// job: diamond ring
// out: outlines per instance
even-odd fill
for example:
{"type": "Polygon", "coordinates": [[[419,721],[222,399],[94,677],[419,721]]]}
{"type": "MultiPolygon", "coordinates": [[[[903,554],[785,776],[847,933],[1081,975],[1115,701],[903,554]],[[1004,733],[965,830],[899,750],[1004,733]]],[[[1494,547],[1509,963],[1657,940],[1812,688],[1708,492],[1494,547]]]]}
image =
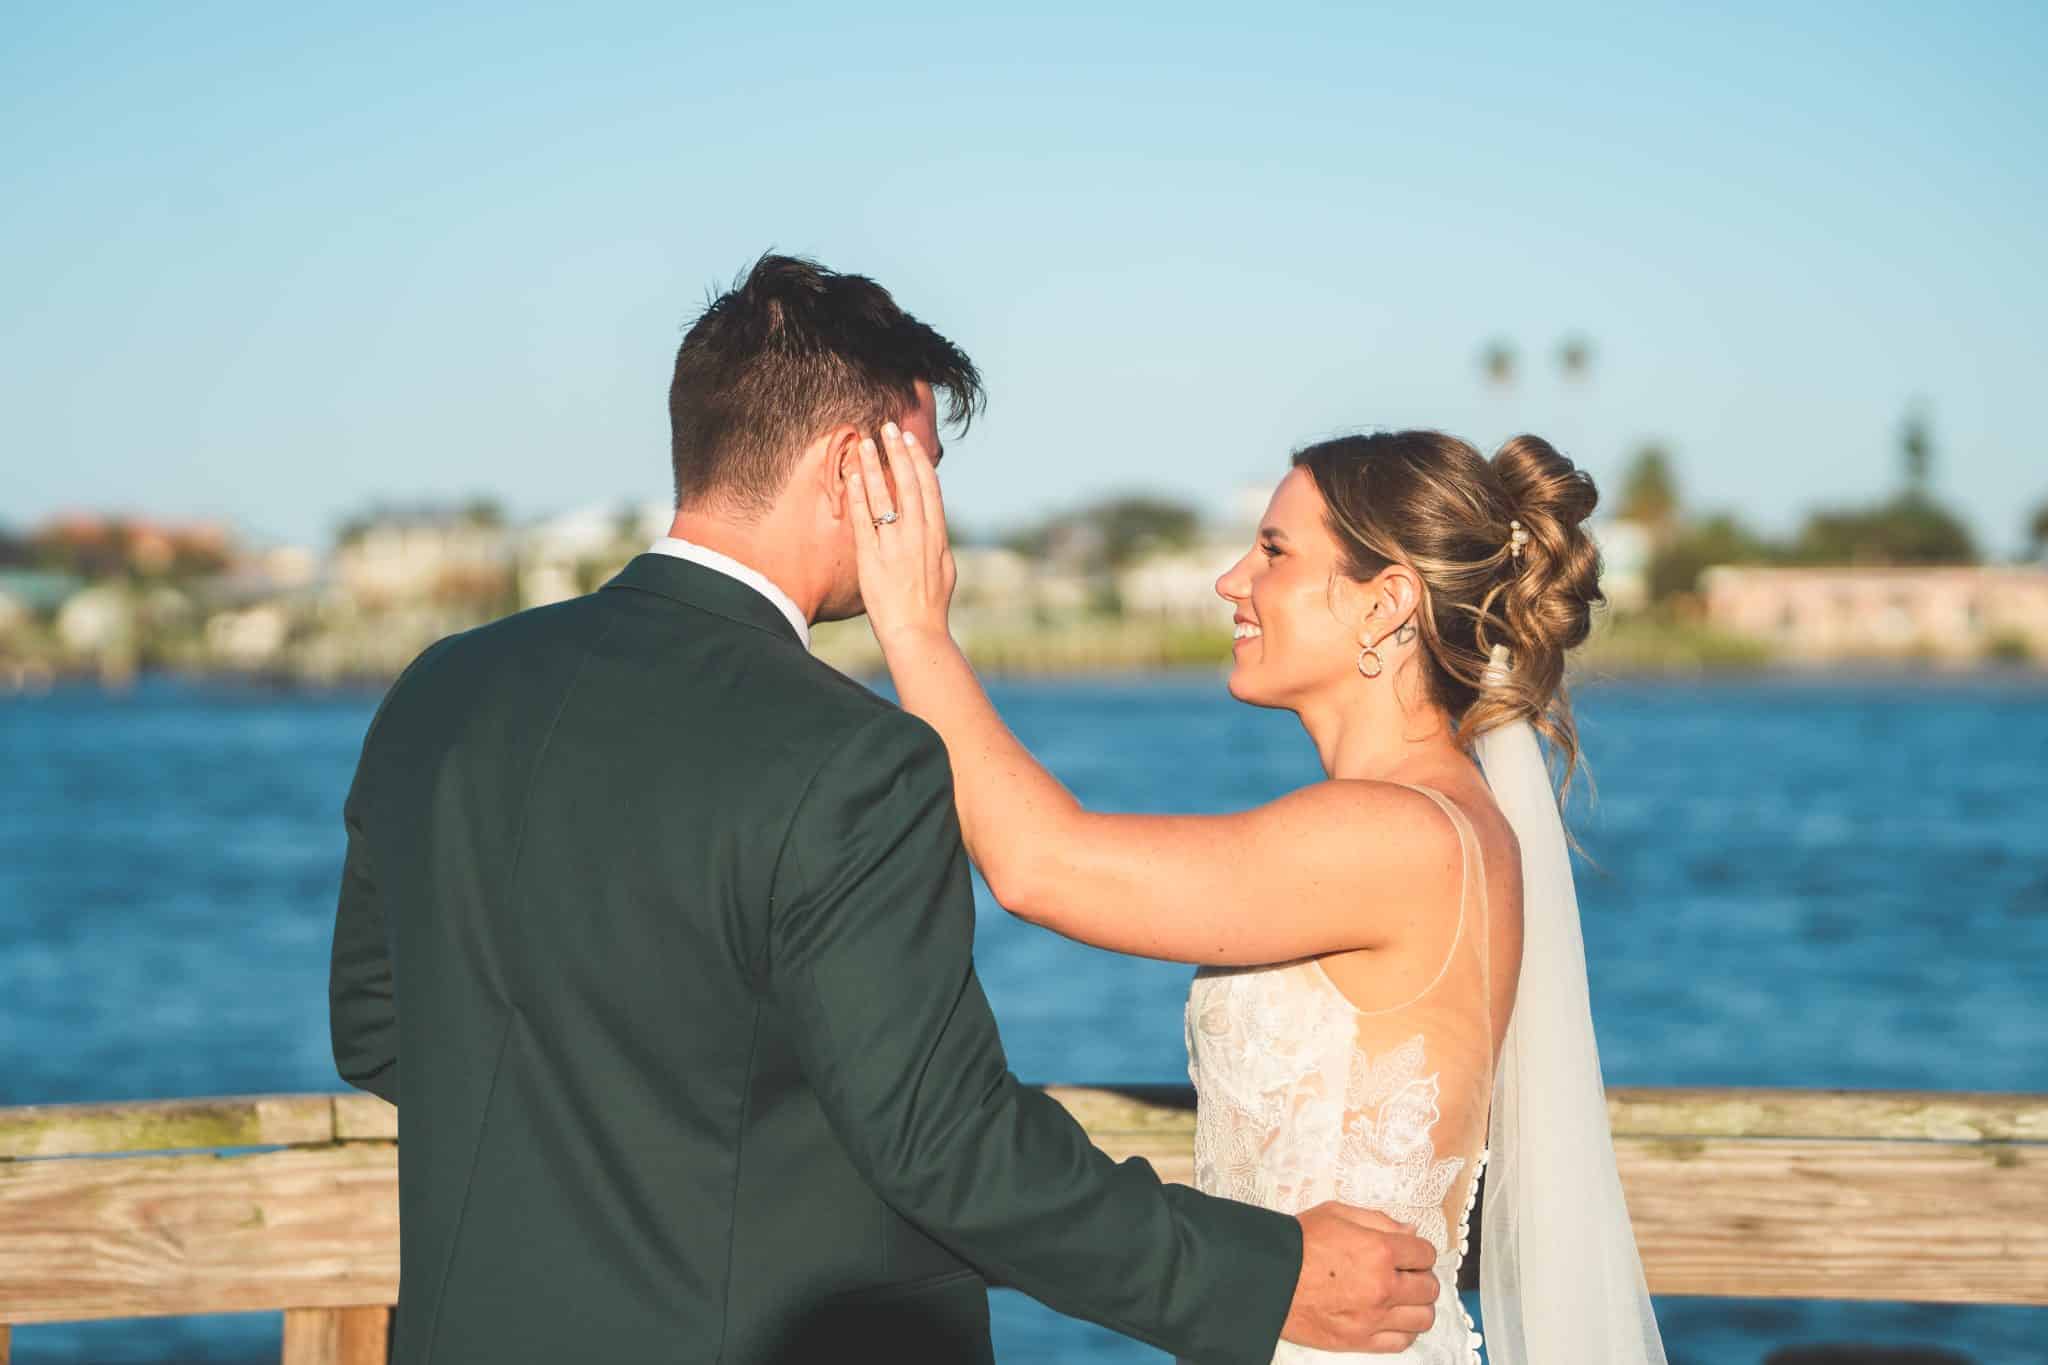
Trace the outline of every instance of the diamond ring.
{"type": "Polygon", "coordinates": [[[873,523],[876,527],[895,523],[899,518],[899,514],[893,510],[873,519],[873,523]]]}

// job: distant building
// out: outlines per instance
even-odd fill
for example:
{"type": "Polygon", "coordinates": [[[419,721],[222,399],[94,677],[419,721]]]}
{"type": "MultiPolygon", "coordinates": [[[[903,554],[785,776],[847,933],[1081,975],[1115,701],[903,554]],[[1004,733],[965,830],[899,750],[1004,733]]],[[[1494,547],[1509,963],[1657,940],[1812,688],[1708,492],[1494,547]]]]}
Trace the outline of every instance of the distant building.
{"type": "Polygon", "coordinates": [[[1587,528],[1601,554],[1601,588],[1611,609],[1624,612],[1640,610],[1649,602],[1649,567],[1654,548],[1652,529],[1639,522],[1624,520],[1606,520],[1589,524],[1587,528]]]}
{"type": "Polygon", "coordinates": [[[593,505],[538,522],[521,533],[518,548],[518,581],[520,606],[529,607],[559,602],[588,591],[667,532],[674,511],[665,501],[621,508],[608,505],[593,505]]]}
{"type": "Polygon", "coordinates": [[[1092,593],[1086,575],[998,546],[962,546],[954,549],[957,578],[955,601],[971,620],[998,622],[1043,614],[1062,615],[1085,611],[1092,593]]]}
{"type": "Polygon", "coordinates": [[[249,557],[281,590],[305,587],[314,582],[321,570],[321,557],[314,551],[301,545],[283,544],[259,551],[249,557]]]}
{"type": "Polygon", "coordinates": [[[129,569],[145,574],[161,574],[176,569],[207,572],[227,564],[234,554],[233,538],[224,526],[208,522],[184,523],[155,522],[146,519],[81,513],[55,517],[37,529],[31,541],[95,575],[129,569]]]}
{"type": "Polygon", "coordinates": [[[1700,579],[1708,621],[1716,627],[1767,642],[1785,657],[1809,660],[1930,657],[1969,661],[2007,644],[2023,644],[2035,659],[2048,658],[2048,569],[2027,567],[1814,568],[1723,566],[1707,569],[1700,579]]]}
{"type": "Polygon", "coordinates": [[[1150,555],[1120,572],[1116,580],[1117,594],[1126,615],[1147,616],[1187,625],[1227,626],[1233,609],[1216,592],[1217,581],[1255,545],[1274,487],[1269,483],[1247,483],[1234,488],[1225,499],[1219,519],[1209,523],[1200,542],[1187,548],[1150,555]]]}
{"type": "Polygon", "coordinates": [[[1213,541],[1185,550],[1150,556],[1117,575],[1117,593],[1126,615],[1152,617],[1180,623],[1222,626],[1229,622],[1233,609],[1216,591],[1217,580],[1245,554],[1251,542],[1213,541]]]}
{"type": "Polygon", "coordinates": [[[281,655],[290,636],[292,621],[288,608],[281,603],[260,602],[242,609],[218,612],[207,619],[205,626],[205,641],[212,657],[233,665],[252,668],[272,663],[281,655]]]}
{"type": "Polygon", "coordinates": [[[349,531],[333,558],[335,583],[356,605],[371,609],[427,602],[477,601],[499,596],[510,587],[514,569],[513,539],[501,525],[460,512],[428,509],[381,513],[349,531]]]}
{"type": "Polygon", "coordinates": [[[195,586],[202,607],[207,611],[234,610],[271,601],[311,597],[323,567],[317,554],[302,546],[282,545],[243,554],[225,571],[207,577],[195,586]]]}
{"type": "Polygon", "coordinates": [[[0,598],[9,604],[9,610],[23,617],[52,614],[69,598],[85,586],[84,580],[72,574],[58,571],[33,569],[0,569],[0,598]]]}
{"type": "Polygon", "coordinates": [[[1014,611],[1028,610],[1033,602],[1034,565],[1030,559],[1014,550],[995,546],[959,546],[953,549],[957,576],[955,600],[964,606],[1014,611]]]}
{"type": "Polygon", "coordinates": [[[133,641],[136,633],[136,605],[127,591],[118,585],[102,584],[85,588],[69,597],[57,611],[55,622],[58,637],[69,649],[88,654],[125,646],[133,641]]]}

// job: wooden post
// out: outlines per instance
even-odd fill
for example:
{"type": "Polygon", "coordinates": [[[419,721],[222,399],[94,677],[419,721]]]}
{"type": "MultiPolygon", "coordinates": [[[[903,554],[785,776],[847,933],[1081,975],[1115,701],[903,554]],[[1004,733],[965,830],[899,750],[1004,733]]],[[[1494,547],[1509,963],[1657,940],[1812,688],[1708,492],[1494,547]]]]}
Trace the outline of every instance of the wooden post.
{"type": "Polygon", "coordinates": [[[0,1365],[8,1365],[10,1357],[10,1339],[11,1329],[7,1324],[0,1324],[0,1365]]]}
{"type": "Polygon", "coordinates": [[[282,1365],[386,1365],[390,1312],[385,1306],[332,1309],[286,1309],[284,1315],[282,1365]]]}

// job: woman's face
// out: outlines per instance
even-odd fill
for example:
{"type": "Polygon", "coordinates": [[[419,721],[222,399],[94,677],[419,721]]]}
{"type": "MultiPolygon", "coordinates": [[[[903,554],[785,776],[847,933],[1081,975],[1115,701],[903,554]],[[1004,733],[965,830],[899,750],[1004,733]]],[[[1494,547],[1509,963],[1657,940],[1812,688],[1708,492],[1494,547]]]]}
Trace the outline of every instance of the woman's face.
{"type": "Polygon", "coordinates": [[[1253,705],[1296,709],[1311,696],[1355,678],[1359,622],[1348,623],[1340,614],[1348,610],[1362,619],[1364,600],[1360,587],[1339,570],[1340,547],[1325,522],[1325,504],[1309,472],[1296,468],[1280,482],[1266,510],[1253,548],[1217,581],[1216,591],[1235,606],[1236,637],[1228,686],[1232,696],[1253,705]]]}

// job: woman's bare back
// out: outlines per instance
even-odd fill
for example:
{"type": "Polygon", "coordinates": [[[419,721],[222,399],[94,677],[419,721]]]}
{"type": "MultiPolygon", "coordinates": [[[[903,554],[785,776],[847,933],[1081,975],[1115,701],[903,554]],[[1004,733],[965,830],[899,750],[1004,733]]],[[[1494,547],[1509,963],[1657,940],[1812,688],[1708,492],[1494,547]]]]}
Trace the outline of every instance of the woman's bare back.
{"type": "MultiPolygon", "coordinates": [[[[1198,1091],[1196,1181],[1206,1191],[1293,1213],[1336,1198],[1412,1223],[1438,1250],[1441,1291],[1436,1325],[1400,1358],[1459,1363],[1476,1360],[1476,1340],[1454,1290],[1467,1242],[1466,1225],[1482,1164],[1494,1065],[1512,999],[1519,948],[1519,855],[1513,839],[1477,779],[1456,796],[1415,783],[1457,833],[1458,866],[1451,893],[1389,917],[1389,905],[1372,906],[1374,917],[1403,926],[1382,948],[1331,954],[1272,966],[1203,969],[1192,986],[1185,1020],[1191,1077],[1198,1091]]],[[[1407,888],[1367,884],[1361,896],[1400,897],[1407,888]]],[[[1275,1361],[1323,1358],[1283,1343],[1275,1361]]]]}

